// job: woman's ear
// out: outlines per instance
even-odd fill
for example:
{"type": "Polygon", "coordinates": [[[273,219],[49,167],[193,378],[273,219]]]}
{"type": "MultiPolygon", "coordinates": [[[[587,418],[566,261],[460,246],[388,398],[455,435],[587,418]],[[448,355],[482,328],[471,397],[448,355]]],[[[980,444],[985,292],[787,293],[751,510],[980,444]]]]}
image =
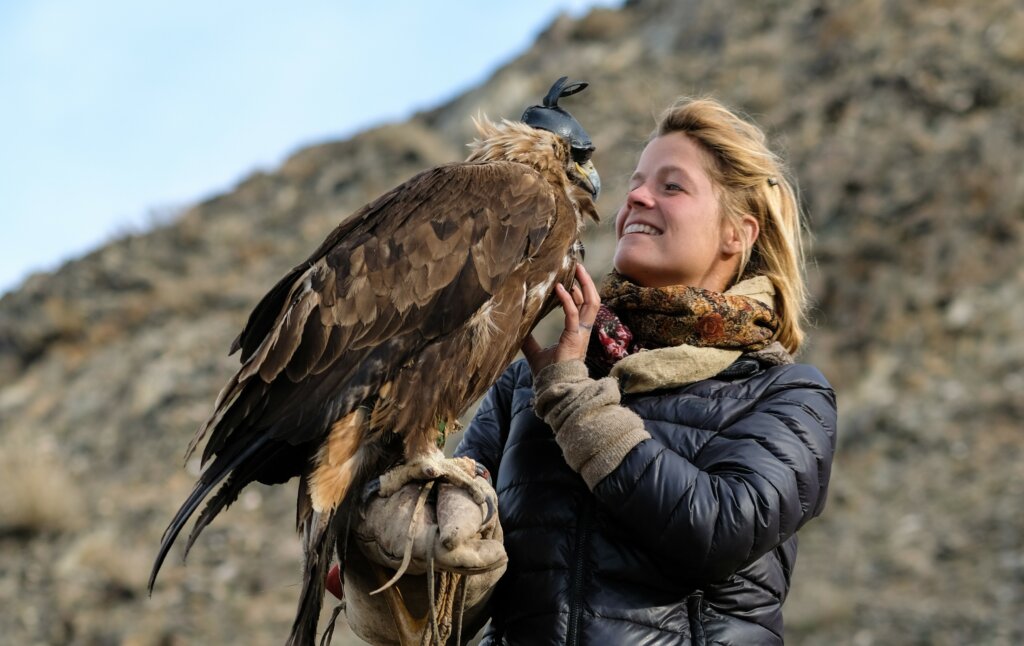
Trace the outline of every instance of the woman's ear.
{"type": "Polygon", "coordinates": [[[740,218],[738,227],[730,223],[725,223],[722,230],[722,252],[728,255],[742,254],[744,248],[752,249],[759,234],[759,225],[756,218],[747,213],[740,218]]]}

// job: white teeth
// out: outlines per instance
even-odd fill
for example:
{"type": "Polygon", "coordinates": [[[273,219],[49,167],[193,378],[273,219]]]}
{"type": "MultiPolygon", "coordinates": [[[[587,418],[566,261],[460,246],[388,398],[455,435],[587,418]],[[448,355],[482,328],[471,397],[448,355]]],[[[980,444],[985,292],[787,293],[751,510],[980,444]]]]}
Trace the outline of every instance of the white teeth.
{"type": "Polygon", "coordinates": [[[645,224],[635,223],[626,226],[623,232],[624,234],[641,233],[651,235],[661,235],[661,232],[653,227],[645,224]]]}

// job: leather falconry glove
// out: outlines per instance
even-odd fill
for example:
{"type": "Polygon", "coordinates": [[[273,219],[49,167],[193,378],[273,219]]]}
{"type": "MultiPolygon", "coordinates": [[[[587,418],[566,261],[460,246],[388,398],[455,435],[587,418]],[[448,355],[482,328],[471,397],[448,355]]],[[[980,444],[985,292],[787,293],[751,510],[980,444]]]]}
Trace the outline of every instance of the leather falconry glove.
{"type": "Polygon", "coordinates": [[[418,514],[416,508],[422,492],[421,482],[408,484],[390,497],[372,496],[363,507],[360,520],[354,528],[353,537],[365,555],[372,561],[393,570],[398,570],[411,540],[411,558],[406,571],[411,574],[424,574],[432,552],[435,569],[471,574],[491,571],[504,564],[507,559],[502,542],[491,537],[498,524],[494,490],[485,479],[477,476],[477,482],[484,483],[492,501],[484,505],[477,504],[464,488],[438,481],[436,503],[430,493],[418,514]]]}
{"type": "Polygon", "coordinates": [[[486,478],[478,476],[474,479],[488,492],[486,504],[478,504],[465,488],[441,481],[407,484],[389,497],[371,496],[364,505],[351,534],[344,575],[344,586],[347,622],[357,635],[373,644],[415,644],[444,643],[451,637],[469,639],[486,619],[484,608],[493,588],[505,570],[507,558],[502,541],[503,536],[496,512],[496,494],[486,478]],[[431,639],[431,632],[439,633],[441,639],[431,639]]]}

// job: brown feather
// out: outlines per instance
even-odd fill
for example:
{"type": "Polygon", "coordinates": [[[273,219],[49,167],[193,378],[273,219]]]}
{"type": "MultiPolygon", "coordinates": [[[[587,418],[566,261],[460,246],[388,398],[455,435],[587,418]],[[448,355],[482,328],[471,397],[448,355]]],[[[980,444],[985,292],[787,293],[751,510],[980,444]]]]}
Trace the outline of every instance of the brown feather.
{"type": "Polygon", "coordinates": [[[328,369],[335,363],[346,347],[351,328],[346,328],[336,325],[330,328],[330,335],[326,346],[318,362],[311,371],[311,374],[317,375],[328,369]]]}
{"type": "Polygon", "coordinates": [[[314,307],[307,317],[301,335],[301,340],[286,367],[285,372],[289,380],[297,383],[308,377],[321,358],[331,334],[332,328],[324,325],[319,312],[319,307],[314,307]]]}
{"type": "Polygon", "coordinates": [[[260,378],[267,383],[271,383],[289,362],[302,341],[302,333],[308,317],[317,305],[319,298],[314,292],[304,291],[297,294],[297,300],[284,314],[275,341],[260,364],[259,371],[260,378]]]}
{"type": "Polygon", "coordinates": [[[359,407],[332,425],[326,440],[321,446],[316,458],[314,468],[309,478],[308,489],[313,511],[322,513],[334,510],[343,502],[358,470],[357,455],[365,433],[367,417],[365,409],[359,407]]]}

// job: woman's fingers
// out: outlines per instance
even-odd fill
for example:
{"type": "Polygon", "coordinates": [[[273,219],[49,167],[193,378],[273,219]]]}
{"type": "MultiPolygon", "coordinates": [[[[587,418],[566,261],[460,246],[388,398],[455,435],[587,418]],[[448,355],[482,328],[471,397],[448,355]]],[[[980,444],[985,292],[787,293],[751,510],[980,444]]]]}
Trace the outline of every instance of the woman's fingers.
{"type": "Polygon", "coordinates": [[[600,304],[600,296],[593,281],[582,265],[577,265],[576,272],[577,283],[567,290],[561,283],[555,285],[555,294],[563,310],[565,322],[562,334],[556,344],[548,348],[543,348],[531,333],[521,344],[521,351],[526,358],[534,374],[551,363],[585,358],[589,339],[600,304]]]}
{"type": "Polygon", "coordinates": [[[582,291],[578,283],[574,282],[571,291],[572,298],[574,303],[578,308],[582,306],[584,299],[582,291]]]}
{"type": "Polygon", "coordinates": [[[566,332],[574,332],[578,330],[579,326],[579,311],[573,300],[572,296],[561,283],[556,285],[556,293],[565,314],[565,326],[564,328],[566,332]]]}
{"type": "Polygon", "coordinates": [[[592,327],[600,306],[600,296],[595,284],[586,269],[579,263],[576,268],[576,277],[580,287],[582,299],[578,310],[581,322],[592,327]]]}

